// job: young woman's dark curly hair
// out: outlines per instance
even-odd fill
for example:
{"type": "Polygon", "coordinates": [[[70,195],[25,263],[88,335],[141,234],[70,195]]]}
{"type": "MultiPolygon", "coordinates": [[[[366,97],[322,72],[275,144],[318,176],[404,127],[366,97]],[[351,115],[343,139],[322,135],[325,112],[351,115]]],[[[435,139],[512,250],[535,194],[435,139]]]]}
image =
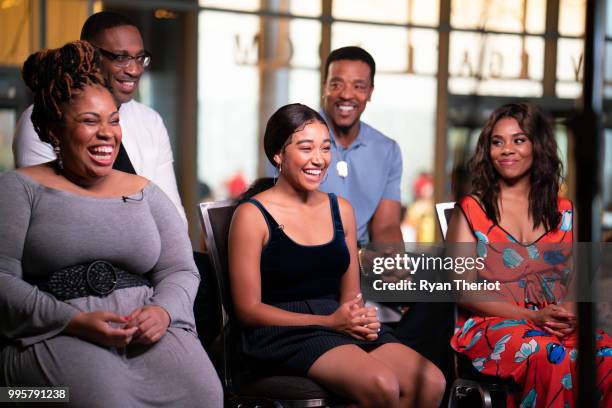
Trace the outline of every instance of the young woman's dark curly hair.
{"type": "Polygon", "coordinates": [[[70,101],[76,94],[87,86],[102,86],[111,91],[100,70],[99,55],[93,45],[84,41],[76,41],[67,44],[57,49],[47,49],[34,53],[27,58],[22,69],[22,76],[26,84],[34,94],[34,102],[31,118],[34,128],[42,141],[48,143],[53,144],[50,131],[52,125],[63,121],[62,105],[70,101]]]}
{"type": "Polygon", "coordinates": [[[470,167],[472,174],[472,192],[481,202],[489,219],[499,223],[499,212],[498,203],[500,191],[499,183],[500,175],[495,169],[490,156],[492,133],[497,122],[501,119],[509,117],[515,119],[520,127],[532,143],[533,147],[533,161],[530,171],[529,209],[534,228],[542,224],[548,230],[555,228],[560,221],[560,214],[558,210],[557,201],[562,172],[562,164],[558,155],[557,146],[551,123],[547,117],[534,105],[523,103],[512,103],[501,106],[492,113],[482,129],[474,155],[470,161],[470,167]]]}

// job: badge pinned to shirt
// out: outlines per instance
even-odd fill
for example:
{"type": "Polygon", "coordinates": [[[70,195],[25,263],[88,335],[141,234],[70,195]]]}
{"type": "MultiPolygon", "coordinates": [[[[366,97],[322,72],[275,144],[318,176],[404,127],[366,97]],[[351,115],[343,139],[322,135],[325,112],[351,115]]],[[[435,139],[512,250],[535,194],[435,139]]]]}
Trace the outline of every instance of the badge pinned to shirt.
{"type": "Polygon", "coordinates": [[[340,177],[345,178],[348,176],[348,164],[346,161],[342,160],[343,161],[338,161],[336,167],[338,174],[340,177]]]}

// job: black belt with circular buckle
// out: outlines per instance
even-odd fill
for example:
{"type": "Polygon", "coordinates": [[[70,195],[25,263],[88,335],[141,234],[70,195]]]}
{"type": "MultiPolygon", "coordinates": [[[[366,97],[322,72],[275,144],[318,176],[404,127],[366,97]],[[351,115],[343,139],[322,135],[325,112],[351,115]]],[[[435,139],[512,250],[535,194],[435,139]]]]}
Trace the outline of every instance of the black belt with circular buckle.
{"type": "Polygon", "coordinates": [[[66,300],[79,297],[92,296],[103,297],[107,296],[115,290],[124,288],[140,286],[151,286],[149,280],[143,276],[131,273],[114,266],[110,263],[105,261],[98,260],[88,264],[83,264],[71,266],[51,273],[46,283],[40,286],[41,289],[50,293],[60,300],[66,300]]]}

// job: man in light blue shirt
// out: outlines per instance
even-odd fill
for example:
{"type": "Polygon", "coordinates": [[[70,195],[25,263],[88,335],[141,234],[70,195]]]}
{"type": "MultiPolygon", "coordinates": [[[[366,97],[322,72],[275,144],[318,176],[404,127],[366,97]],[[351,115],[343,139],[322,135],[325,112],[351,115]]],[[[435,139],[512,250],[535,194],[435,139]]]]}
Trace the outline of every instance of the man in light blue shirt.
{"type": "Polygon", "coordinates": [[[332,159],[327,178],[321,185],[321,191],[332,192],[348,200],[355,209],[358,241],[361,246],[369,242],[384,243],[403,243],[400,227],[400,188],[402,168],[401,152],[397,143],[360,120],[361,115],[370,99],[374,88],[375,61],[368,52],[358,47],[343,47],[331,52],[326,61],[326,72],[322,114],[328,123],[332,139],[332,159]]]}
{"type": "MultiPolygon", "coordinates": [[[[371,97],[374,85],[375,63],[370,54],[358,47],[344,47],[331,52],[326,61],[325,82],[322,113],[328,124],[332,138],[332,162],[327,172],[328,176],[321,186],[322,191],[335,193],[347,199],[354,207],[358,231],[358,243],[363,246],[369,242],[387,244],[403,243],[400,227],[400,187],[402,168],[401,152],[397,143],[361,121],[360,117],[371,97]]],[[[452,332],[453,314],[453,305],[449,303],[414,303],[397,324],[396,335],[400,341],[431,360],[448,375],[452,370],[452,352],[449,345],[452,332]]]]}

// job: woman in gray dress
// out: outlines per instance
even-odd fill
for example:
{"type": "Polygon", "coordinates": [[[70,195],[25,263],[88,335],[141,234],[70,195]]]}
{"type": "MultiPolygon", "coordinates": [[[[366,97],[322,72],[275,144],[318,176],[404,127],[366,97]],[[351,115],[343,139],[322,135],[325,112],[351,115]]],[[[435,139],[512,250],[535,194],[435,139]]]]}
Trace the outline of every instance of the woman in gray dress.
{"type": "Polygon", "coordinates": [[[23,68],[23,78],[35,95],[32,121],[41,139],[53,146],[58,157],[56,161],[5,173],[0,179],[0,384],[9,386],[66,386],[70,388],[71,406],[104,407],[196,406],[221,407],[223,400],[221,384],[195,333],[193,303],[199,280],[184,224],[172,203],[156,185],[141,177],[112,169],[122,141],[119,114],[98,67],[98,52],[86,42],[73,42],[59,49],[42,51],[29,57],[23,68]]]}

